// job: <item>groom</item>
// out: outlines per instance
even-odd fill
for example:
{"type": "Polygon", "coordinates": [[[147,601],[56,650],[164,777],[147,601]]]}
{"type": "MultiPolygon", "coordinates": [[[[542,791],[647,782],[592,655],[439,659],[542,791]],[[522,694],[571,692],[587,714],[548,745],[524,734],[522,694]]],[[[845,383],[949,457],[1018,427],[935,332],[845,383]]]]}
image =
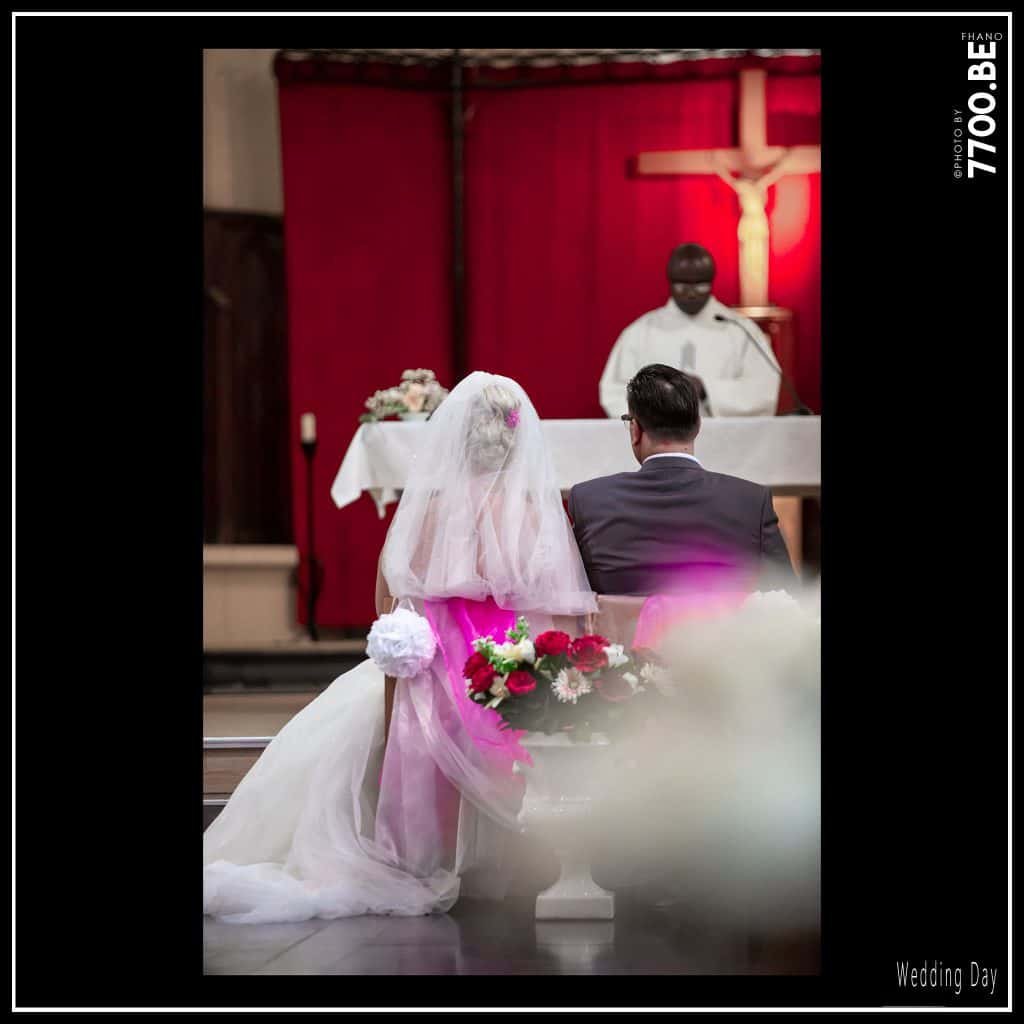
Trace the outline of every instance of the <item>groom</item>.
{"type": "Polygon", "coordinates": [[[767,488],[742,479],[707,471],[693,455],[694,441],[701,427],[699,393],[693,381],[679,370],[659,363],[641,368],[627,384],[627,422],[632,449],[641,470],[588,480],[571,488],[567,508],[592,589],[601,594],[646,595],[710,588],[743,577],[757,576],[760,589],[793,588],[796,578],[767,488]]]}

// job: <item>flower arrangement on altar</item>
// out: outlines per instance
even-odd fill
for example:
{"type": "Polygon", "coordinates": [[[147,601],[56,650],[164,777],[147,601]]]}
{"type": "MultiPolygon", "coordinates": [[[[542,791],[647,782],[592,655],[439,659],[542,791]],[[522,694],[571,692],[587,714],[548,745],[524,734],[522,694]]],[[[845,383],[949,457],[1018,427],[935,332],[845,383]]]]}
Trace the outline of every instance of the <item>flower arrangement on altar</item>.
{"type": "Polygon", "coordinates": [[[449,392],[440,385],[433,371],[426,369],[411,369],[403,372],[401,383],[397,386],[377,391],[364,402],[368,411],[359,416],[359,423],[374,422],[393,416],[404,418],[424,419],[437,409],[449,392]]]}
{"type": "Polygon", "coordinates": [[[502,643],[489,636],[475,638],[474,651],[465,664],[463,674],[467,681],[467,695],[475,702],[496,710],[503,720],[503,727],[543,733],[567,732],[571,739],[586,741],[594,731],[608,731],[625,722],[636,703],[649,707],[661,697],[672,697],[674,690],[670,676],[653,652],[636,650],[627,653],[623,646],[594,633],[573,639],[563,631],[549,630],[531,640],[526,619],[520,616],[502,643]]]}

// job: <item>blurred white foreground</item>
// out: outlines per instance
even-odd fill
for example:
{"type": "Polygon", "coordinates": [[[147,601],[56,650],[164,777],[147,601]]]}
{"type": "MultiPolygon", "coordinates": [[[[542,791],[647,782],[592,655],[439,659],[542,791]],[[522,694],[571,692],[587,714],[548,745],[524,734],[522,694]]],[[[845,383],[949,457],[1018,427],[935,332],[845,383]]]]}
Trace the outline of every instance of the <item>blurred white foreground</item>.
{"type": "Polygon", "coordinates": [[[595,880],[613,889],[648,881],[664,887],[679,904],[719,922],[768,932],[813,929],[818,926],[820,814],[820,617],[816,593],[798,601],[781,591],[752,594],[738,611],[690,620],[675,627],[663,648],[676,693],[656,719],[619,741],[594,782],[599,797],[591,819],[595,880]]]}

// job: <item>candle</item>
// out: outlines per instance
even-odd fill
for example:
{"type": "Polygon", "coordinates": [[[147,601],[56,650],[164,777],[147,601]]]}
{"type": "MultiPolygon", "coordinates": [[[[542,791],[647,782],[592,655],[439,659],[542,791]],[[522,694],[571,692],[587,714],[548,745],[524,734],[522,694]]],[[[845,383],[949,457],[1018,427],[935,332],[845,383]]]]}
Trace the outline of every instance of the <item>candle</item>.
{"type": "Polygon", "coordinates": [[[315,414],[311,413],[304,413],[301,417],[301,440],[303,444],[316,442],[316,421],[315,414]]]}

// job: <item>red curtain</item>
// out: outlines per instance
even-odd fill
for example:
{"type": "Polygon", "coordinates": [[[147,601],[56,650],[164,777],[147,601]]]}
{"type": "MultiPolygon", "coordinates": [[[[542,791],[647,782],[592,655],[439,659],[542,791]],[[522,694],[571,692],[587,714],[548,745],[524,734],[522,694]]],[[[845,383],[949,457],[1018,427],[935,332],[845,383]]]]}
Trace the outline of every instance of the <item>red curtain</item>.
{"type": "MultiPolygon", "coordinates": [[[[735,146],[739,81],[732,77],[688,80],[659,84],[610,84],[497,91],[470,90],[466,146],[468,330],[472,367],[513,375],[525,386],[543,417],[601,417],[596,385],[617,335],[632,319],[666,301],[665,265],[670,250],[682,241],[699,241],[711,250],[718,264],[715,293],[727,305],[739,302],[736,193],[714,176],[640,177],[630,172],[633,159],[643,151],[735,146]]],[[[783,178],[773,192],[768,210],[773,240],[770,267],[772,300],[795,311],[797,387],[812,408],[820,409],[819,175],[783,178]]],[[[767,89],[769,143],[818,142],[819,79],[805,75],[781,80],[767,89]]]]}
{"type": "MultiPolygon", "coordinates": [[[[714,253],[718,267],[716,295],[727,304],[738,303],[737,198],[723,182],[711,177],[636,177],[631,168],[637,154],[649,150],[735,146],[738,88],[734,67],[728,75],[708,75],[695,63],[675,80],[555,84],[538,87],[468,90],[465,152],[468,367],[513,375],[525,386],[543,417],[600,417],[596,385],[614,340],[629,321],[668,298],[663,273],[668,252],[682,240],[698,240],[714,253]]],[[[298,444],[299,413],[317,413],[320,440],[314,489],[318,555],[327,573],[318,611],[322,625],[359,627],[372,621],[374,568],[386,528],[367,497],[339,512],[328,491],[368,393],[395,382],[405,367],[428,366],[452,386],[450,145],[446,93],[391,89],[311,76],[300,61],[279,72],[285,199],[285,238],[288,283],[295,541],[306,556],[305,471],[298,444]]],[[[783,178],[773,190],[768,209],[772,230],[770,275],[772,300],[794,311],[797,335],[796,383],[806,403],[820,411],[820,175],[783,178]]],[[[817,143],[820,138],[820,92],[817,74],[771,74],[767,89],[769,144],[817,143]]]]}
{"type": "MultiPolygon", "coordinates": [[[[796,357],[792,372],[796,388],[805,402],[816,412],[821,412],[821,239],[821,174],[782,177],[770,192],[767,210],[770,226],[769,286],[772,300],[778,305],[793,310],[796,335],[796,357]]],[[[818,75],[769,76],[766,81],[767,139],[770,145],[817,145],[821,139],[821,102],[820,79],[818,75]]]]}
{"type": "MultiPolygon", "coordinates": [[[[443,95],[348,85],[281,83],[279,89],[285,205],[285,250],[289,316],[291,431],[295,541],[302,555],[301,588],[308,586],[305,467],[299,444],[299,416],[306,411],[317,414],[318,446],[313,490],[317,555],[324,568],[324,587],[317,609],[320,624],[358,627],[374,620],[373,589],[377,559],[386,528],[367,497],[339,511],[329,497],[330,486],[354,432],[365,400],[375,389],[397,384],[404,368],[429,366],[447,383],[451,377],[451,225],[448,111],[443,95]]],[[[305,622],[305,601],[300,599],[300,619],[305,622]]]]}

